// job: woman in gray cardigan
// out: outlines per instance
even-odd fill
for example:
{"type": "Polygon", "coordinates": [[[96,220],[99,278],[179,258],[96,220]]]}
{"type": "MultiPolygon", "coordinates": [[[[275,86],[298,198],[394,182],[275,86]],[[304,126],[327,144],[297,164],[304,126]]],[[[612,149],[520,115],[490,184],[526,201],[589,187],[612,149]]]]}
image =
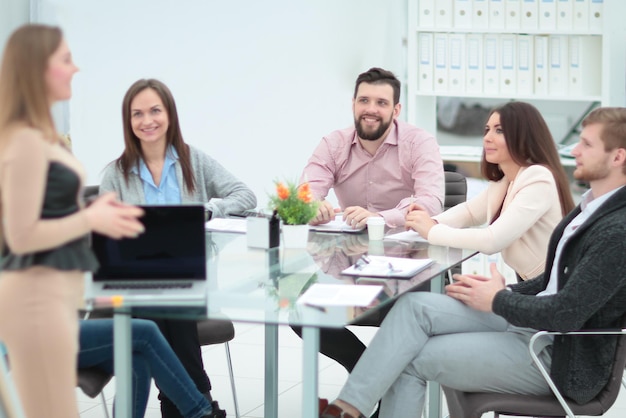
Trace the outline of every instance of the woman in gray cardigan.
{"type": "MultiPolygon", "coordinates": [[[[179,204],[202,203],[213,217],[223,217],[231,212],[251,209],[256,206],[256,197],[252,191],[211,157],[185,143],[182,136],[174,98],[166,85],[155,79],[140,79],[131,86],[124,97],[122,110],[125,147],[121,156],[106,167],[99,192],[115,191],[121,201],[136,204],[179,204]]],[[[210,382],[204,370],[195,321],[159,319],[155,321],[201,392],[210,399],[210,382]]],[[[163,418],[181,418],[180,414],[172,402],[161,392],[159,396],[163,418]]],[[[225,416],[225,412],[220,410],[216,417],[225,416]]]]}

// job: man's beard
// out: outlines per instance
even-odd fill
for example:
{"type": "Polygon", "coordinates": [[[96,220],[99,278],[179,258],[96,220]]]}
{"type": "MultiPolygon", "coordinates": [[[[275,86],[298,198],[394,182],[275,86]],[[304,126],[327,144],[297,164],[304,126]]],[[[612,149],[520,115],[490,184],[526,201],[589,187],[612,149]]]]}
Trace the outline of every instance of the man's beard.
{"type": "Polygon", "coordinates": [[[609,159],[608,155],[602,162],[597,162],[591,166],[586,166],[578,167],[574,170],[573,175],[576,180],[588,182],[599,180],[601,180],[609,176],[610,170],[608,167],[609,159]]]}
{"type": "Polygon", "coordinates": [[[371,141],[375,141],[381,138],[383,134],[387,131],[394,117],[391,117],[386,123],[381,118],[380,127],[372,132],[366,132],[362,125],[360,118],[355,120],[354,122],[357,134],[360,139],[371,141]]]}

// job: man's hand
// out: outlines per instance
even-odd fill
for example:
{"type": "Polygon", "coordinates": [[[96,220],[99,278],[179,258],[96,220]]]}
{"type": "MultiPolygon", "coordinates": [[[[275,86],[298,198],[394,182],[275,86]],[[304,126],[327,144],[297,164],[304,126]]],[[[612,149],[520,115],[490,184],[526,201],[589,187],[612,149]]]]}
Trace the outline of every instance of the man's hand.
{"type": "Polygon", "coordinates": [[[413,203],[409,207],[408,212],[405,219],[405,227],[407,230],[412,229],[420,234],[421,237],[428,239],[428,234],[430,230],[436,223],[430,216],[423,206],[413,203]]]}
{"type": "Polygon", "coordinates": [[[367,218],[371,217],[380,216],[378,213],[371,212],[361,207],[357,206],[352,206],[346,208],[343,213],[343,218],[346,224],[350,225],[354,229],[364,228],[366,226],[367,218]]]}
{"type": "Polygon", "coordinates": [[[456,274],[452,277],[458,282],[446,286],[446,292],[448,296],[452,297],[477,310],[491,313],[493,300],[496,293],[505,288],[505,279],[498,271],[494,263],[490,263],[491,278],[475,275],[462,275],[456,274]]]}
{"type": "Polygon", "coordinates": [[[333,208],[332,204],[325,200],[319,202],[318,210],[317,215],[313,220],[308,223],[311,225],[316,225],[325,224],[335,219],[335,215],[342,211],[338,208],[333,208]]]}

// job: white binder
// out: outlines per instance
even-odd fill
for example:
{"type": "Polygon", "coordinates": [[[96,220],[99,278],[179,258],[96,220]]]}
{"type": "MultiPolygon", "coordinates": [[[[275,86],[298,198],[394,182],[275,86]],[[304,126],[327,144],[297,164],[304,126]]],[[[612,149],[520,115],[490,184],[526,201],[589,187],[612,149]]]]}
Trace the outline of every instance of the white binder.
{"type": "Polygon", "coordinates": [[[569,53],[568,46],[568,35],[549,35],[549,61],[550,63],[548,71],[549,78],[548,93],[551,95],[566,95],[569,83],[568,76],[568,72],[569,62],[568,57],[569,53]]]}
{"type": "Polygon", "coordinates": [[[448,43],[447,34],[443,33],[436,33],[433,35],[434,55],[434,66],[433,89],[437,92],[448,92],[448,43]]]}
{"type": "Polygon", "coordinates": [[[547,96],[548,92],[548,88],[549,80],[548,76],[549,56],[549,41],[548,36],[537,35],[533,37],[534,49],[534,83],[533,88],[534,94],[547,96]]]}
{"type": "Polygon", "coordinates": [[[485,93],[497,94],[499,86],[499,34],[484,34],[484,45],[483,82],[483,89],[485,93]]]}
{"type": "Polygon", "coordinates": [[[465,90],[465,77],[466,73],[465,58],[465,34],[455,34],[448,34],[448,49],[449,55],[448,66],[448,91],[455,93],[463,93],[465,90]]]}
{"type": "Polygon", "coordinates": [[[481,93],[483,89],[483,34],[467,34],[466,37],[466,80],[465,79],[466,91],[469,93],[481,93]]]}
{"type": "Polygon", "coordinates": [[[504,0],[505,10],[505,27],[509,30],[518,30],[520,27],[521,0],[504,0]]]}
{"type": "Polygon", "coordinates": [[[454,16],[453,7],[453,0],[435,0],[435,27],[439,29],[448,29],[453,27],[453,20],[454,16]]]}
{"type": "Polygon", "coordinates": [[[557,7],[556,0],[539,0],[539,11],[538,15],[539,23],[539,28],[542,30],[553,31],[556,29],[557,13],[557,7]]]}
{"type": "Polygon", "coordinates": [[[433,50],[433,33],[425,32],[420,32],[418,35],[418,90],[421,92],[433,92],[433,70],[434,66],[433,59],[434,55],[433,50]]]}
{"type": "Polygon", "coordinates": [[[558,30],[563,31],[571,30],[573,22],[574,0],[557,0],[557,17],[556,26],[558,30]]]}
{"type": "Polygon", "coordinates": [[[589,0],[573,0],[573,14],[572,18],[573,22],[572,24],[575,29],[583,31],[587,31],[589,27],[589,0]]]}
{"type": "Polygon", "coordinates": [[[499,58],[500,56],[500,71],[499,78],[500,82],[499,89],[499,94],[515,94],[517,85],[516,74],[517,70],[516,55],[516,35],[512,34],[501,34],[499,39],[500,49],[499,58]]]}
{"type": "Polygon", "coordinates": [[[593,33],[602,33],[604,17],[604,0],[590,0],[589,7],[589,31],[593,33]]]}
{"type": "Polygon", "coordinates": [[[539,11],[539,0],[521,0],[520,27],[521,30],[533,30],[538,28],[539,21],[537,16],[539,11]]]}
{"type": "Polygon", "coordinates": [[[472,27],[472,0],[454,0],[454,5],[453,9],[454,13],[454,19],[453,23],[455,28],[467,29],[472,27]]]}
{"type": "Polygon", "coordinates": [[[534,59],[533,36],[526,34],[519,34],[517,37],[517,71],[516,75],[517,83],[517,95],[532,95],[534,88],[534,59]]]}
{"type": "Polygon", "coordinates": [[[472,23],[472,27],[479,30],[483,30],[484,28],[488,28],[489,13],[488,8],[488,0],[473,0],[472,8],[473,16],[472,23]]]}
{"type": "Polygon", "coordinates": [[[418,0],[418,27],[423,28],[435,28],[435,0],[418,0]]]}
{"type": "Polygon", "coordinates": [[[601,68],[602,42],[599,36],[577,36],[569,36],[569,94],[576,95],[601,95],[601,68]]]}
{"type": "Polygon", "coordinates": [[[505,29],[505,0],[489,0],[488,4],[489,18],[489,29],[505,29]]]}

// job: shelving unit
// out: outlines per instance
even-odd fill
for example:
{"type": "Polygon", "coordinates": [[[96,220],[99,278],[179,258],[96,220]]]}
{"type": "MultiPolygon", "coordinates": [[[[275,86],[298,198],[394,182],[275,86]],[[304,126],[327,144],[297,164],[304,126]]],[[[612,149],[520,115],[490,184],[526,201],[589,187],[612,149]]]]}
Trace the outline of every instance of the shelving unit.
{"type": "Polygon", "coordinates": [[[626,106],[626,26],[623,21],[626,11],[626,0],[408,0],[407,121],[433,133],[437,132],[437,98],[442,97],[486,98],[510,100],[599,102],[603,106],[626,106]],[[566,85],[557,89],[545,84],[553,80],[547,69],[557,61],[563,64],[565,59],[567,80],[556,80],[566,85]],[[532,84],[523,86],[523,91],[518,91],[517,82],[522,71],[517,67],[530,57],[532,84]],[[489,86],[486,67],[487,60],[498,64],[498,87],[489,86]],[[479,89],[469,85],[470,68],[474,69],[480,65],[479,89]],[[521,19],[517,25],[508,22],[514,12],[528,20],[535,14],[536,24],[529,24],[521,19]],[[577,65],[574,70],[583,74],[576,82],[585,84],[575,87],[569,77],[571,64],[577,65]],[[536,88],[540,73],[534,66],[545,59],[543,86],[536,88]],[[487,43],[497,42],[508,47],[488,50],[487,43]],[[588,15],[586,27],[581,28],[581,14],[586,10],[588,15]],[[569,24],[563,24],[564,9],[571,14],[569,24]],[[442,72],[437,61],[443,61],[448,72],[442,72]],[[520,59],[521,51],[528,49],[528,57],[520,59]],[[536,59],[542,45],[548,48],[536,59]],[[515,77],[513,82],[503,83],[508,76],[515,77]],[[480,64],[474,63],[476,56],[480,56],[480,64]],[[423,55],[430,47],[430,56],[423,55]],[[452,55],[451,48],[461,56],[452,55]],[[441,81],[441,73],[448,79],[441,81]],[[428,61],[432,66],[428,74],[428,61]],[[534,4],[536,9],[526,9],[534,4]],[[450,76],[452,67],[455,78],[450,76]],[[552,13],[553,22],[548,19],[552,13]],[[559,46],[561,54],[557,57],[559,46]]]}

